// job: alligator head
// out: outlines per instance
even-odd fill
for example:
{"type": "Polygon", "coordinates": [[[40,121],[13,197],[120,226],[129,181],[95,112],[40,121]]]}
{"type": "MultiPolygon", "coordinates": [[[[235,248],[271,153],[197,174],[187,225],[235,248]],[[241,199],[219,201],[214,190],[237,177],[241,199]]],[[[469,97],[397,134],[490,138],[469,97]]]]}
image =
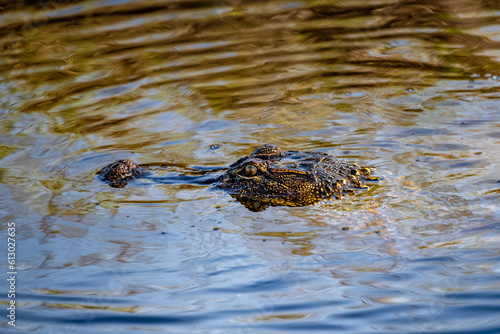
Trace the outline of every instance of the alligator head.
{"type": "Polygon", "coordinates": [[[228,170],[214,186],[225,190],[252,211],[261,211],[270,206],[303,206],[316,203],[324,199],[339,198],[344,194],[353,194],[355,188],[368,188],[361,181],[366,180],[377,180],[377,178],[371,177],[369,169],[339,161],[330,155],[318,152],[290,151],[284,151],[272,144],[267,144],[255,150],[251,155],[242,158],[230,166],[228,170]]]}
{"type": "MultiPolygon", "coordinates": [[[[295,151],[294,150],[284,151],[272,144],[266,144],[257,149],[250,155],[242,158],[231,165],[223,175],[212,180],[198,179],[196,176],[188,179],[194,183],[206,184],[212,181],[216,188],[223,189],[252,211],[261,211],[270,206],[302,206],[314,204],[324,199],[340,198],[344,194],[353,194],[356,188],[368,188],[363,184],[363,180],[379,180],[370,176],[370,169],[339,161],[331,155],[319,152],[295,151]]],[[[138,165],[129,160],[119,160],[101,169],[98,174],[101,179],[113,187],[123,187],[133,179],[149,175],[148,165],[138,165]]]]}

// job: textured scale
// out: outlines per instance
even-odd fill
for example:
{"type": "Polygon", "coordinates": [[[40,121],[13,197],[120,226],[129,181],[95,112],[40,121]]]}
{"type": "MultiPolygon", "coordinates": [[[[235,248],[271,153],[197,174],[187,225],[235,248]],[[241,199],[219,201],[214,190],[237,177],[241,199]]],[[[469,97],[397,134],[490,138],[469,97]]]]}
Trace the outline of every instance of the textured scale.
{"type": "Polygon", "coordinates": [[[341,198],[342,194],[354,194],[354,189],[367,188],[363,183],[364,180],[378,180],[378,178],[370,176],[370,169],[360,167],[359,165],[342,162],[328,154],[318,152],[288,151],[283,151],[275,145],[267,144],[257,149],[250,155],[240,159],[229,167],[229,169],[215,186],[226,190],[248,208],[254,211],[260,211],[271,205],[302,206],[314,204],[324,199],[341,198]],[[247,173],[248,166],[255,166],[257,171],[253,176],[247,173]]]}

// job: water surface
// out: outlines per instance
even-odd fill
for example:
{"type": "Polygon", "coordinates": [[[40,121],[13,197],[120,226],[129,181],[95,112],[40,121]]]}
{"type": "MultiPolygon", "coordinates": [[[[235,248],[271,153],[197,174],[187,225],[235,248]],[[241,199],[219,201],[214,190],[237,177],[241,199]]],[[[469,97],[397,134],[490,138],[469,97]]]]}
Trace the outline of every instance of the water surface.
{"type": "MultiPolygon", "coordinates": [[[[500,333],[500,180],[498,173],[500,158],[500,5],[493,1],[163,1],[58,1],[7,3],[0,11],[0,206],[2,240],[7,240],[7,222],[16,222],[17,260],[17,318],[15,330],[3,319],[0,326],[4,332],[75,333],[100,332],[231,333],[340,332],[359,333],[500,333]],[[122,189],[110,188],[95,177],[95,171],[116,159],[128,158],[141,163],[169,163],[179,174],[195,166],[225,167],[267,142],[286,149],[323,151],[350,162],[375,167],[382,181],[353,196],[305,207],[274,207],[258,213],[250,212],[224,192],[193,184],[157,184],[138,181],[122,189]]],[[[0,250],[3,272],[7,272],[7,251],[4,241],[0,250]]],[[[7,282],[2,279],[0,303],[7,307],[7,282]]]]}

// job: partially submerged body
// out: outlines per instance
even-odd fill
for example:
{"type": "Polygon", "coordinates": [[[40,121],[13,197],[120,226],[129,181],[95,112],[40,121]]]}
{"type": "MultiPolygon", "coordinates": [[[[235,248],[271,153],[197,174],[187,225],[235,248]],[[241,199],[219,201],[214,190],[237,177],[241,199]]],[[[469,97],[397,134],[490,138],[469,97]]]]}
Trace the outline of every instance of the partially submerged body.
{"type": "MultiPolygon", "coordinates": [[[[270,206],[302,206],[314,204],[322,200],[335,198],[340,199],[343,194],[353,194],[355,189],[368,188],[363,182],[379,179],[370,175],[370,169],[353,164],[339,161],[331,155],[319,152],[295,151],[284,151],[275,145],[267,144],[255,150],[251,155],[241,158],[230,166],[224,174],[211,180],[215,188],[223,189],[252,211],[261,211],[270,206]]],[[[100,178],[113,187],[123,187],[134,178],[147,177],[147,165],[138,165],[129,160],[119,160],[105,167],[98,172],[100,178]]]]}

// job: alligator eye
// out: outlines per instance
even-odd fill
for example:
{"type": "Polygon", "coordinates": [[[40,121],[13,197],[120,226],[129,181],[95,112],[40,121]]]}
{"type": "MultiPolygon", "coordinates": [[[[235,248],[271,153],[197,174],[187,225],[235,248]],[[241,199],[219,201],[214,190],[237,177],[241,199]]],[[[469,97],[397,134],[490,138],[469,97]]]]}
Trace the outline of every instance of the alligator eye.
{"type": "Polygon", "coordinates": [[[245,175],[249,177],[254,176],[257,174],[257,167],[254,165],[249,164],[249,165],[246,166],[244,170],[245,171],[245,175]]]}

